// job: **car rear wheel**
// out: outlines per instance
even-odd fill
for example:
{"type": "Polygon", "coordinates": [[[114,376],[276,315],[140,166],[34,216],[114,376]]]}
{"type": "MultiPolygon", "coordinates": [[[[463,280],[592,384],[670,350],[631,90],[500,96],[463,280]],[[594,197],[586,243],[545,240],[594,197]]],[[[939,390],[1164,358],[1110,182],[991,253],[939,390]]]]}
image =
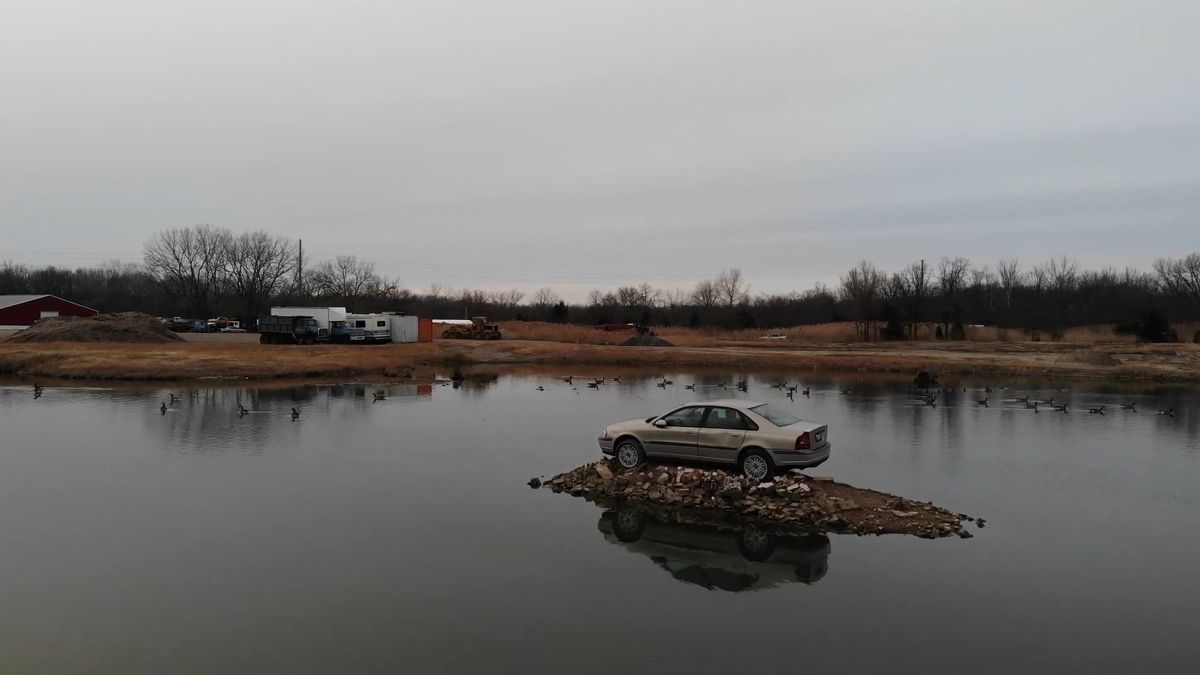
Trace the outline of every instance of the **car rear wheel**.
{"type": "Polygon", "coordinates": [[[624,439],[619,442],[615,450],[615,454],[618,464],[625,469],[632,469],[643,463],[645,459],[644,452],[640,444],[635,439],[624,439]]]}
{"type": "Polygon", "coordinates": [[[753,450],[746,453],[741,459],[739,467],[743,474],[749,478],[756,481],[764,481],[770,479],[774,473],[774,467],[771,458],[764,452],[760,450],[753,450]]]}
{"type": "Polygon", "coordinates": [[[748,560],[756,562],[766,561],[774,552],[774,542],[769,535],[753,527],[748,527],[739,534],[738,544],[741,554],[748,560]]]}
{"type": "Polygon", "coordinates": [[[621,542],[633,542],[638,540],[644,531],[645,525],[639,512],[632,509],[623,509],[613,513],[612,522],[614,533],[621,542]]]}

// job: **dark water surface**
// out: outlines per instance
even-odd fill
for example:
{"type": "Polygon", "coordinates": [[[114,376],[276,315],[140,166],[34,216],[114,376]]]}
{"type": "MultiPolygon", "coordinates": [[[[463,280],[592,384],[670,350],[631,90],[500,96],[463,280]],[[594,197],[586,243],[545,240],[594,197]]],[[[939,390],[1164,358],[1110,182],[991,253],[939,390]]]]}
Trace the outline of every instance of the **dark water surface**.
{"type": "Polygon", "coordinates": [[[527,488],[526,479],[571,468],[598,456],[595,438],[607,422],[652,414],[717,390],[685,391],[683,383],[734,378],[673,374],[674,386],[659,389],[650,376],[575,392],[553,377],[504,377],[461,387],[392,387],[387,401],[372,404],[371,386],[174,390],[183,401],[160,415],[165,390],[55,387],[37,401],[27,385],[0,387],[0,673],[742,673],[1185,673],[1200,667],[1200,395],[1178,388],[1124,392],[1082,382],[993,392],[988,409],[973,405],[983,392],[958,393],[936,408],[915,407],[904,382],[813,379],[813,398],[789,402],[763,378],[751,378],[749,398],[781,402],[830,425],[834,457],[815,472],[987,518],[973,540],[840,536],[781,543],[766,562],[746,559],[734,533],[658,522],[630,543],[613,536],[603,509],[576,498],[527,488]],[[1027,393],[1075,402],[1073,414],[1035,413],[999,400],[1027,393]],[[1107,415],[1089,415],[1082,407],[1103,404],[1107,415]],[[1158,407],[1176,407],[1175,418],[1155,415],[1158,407]],[[296,423],[286,413],[294,405],[304,412],[296,423]],[[239,419],[239,400],[256,412],[239,419]],[[1116,409],[1136,400],[1138,413],[1116,409]]]}

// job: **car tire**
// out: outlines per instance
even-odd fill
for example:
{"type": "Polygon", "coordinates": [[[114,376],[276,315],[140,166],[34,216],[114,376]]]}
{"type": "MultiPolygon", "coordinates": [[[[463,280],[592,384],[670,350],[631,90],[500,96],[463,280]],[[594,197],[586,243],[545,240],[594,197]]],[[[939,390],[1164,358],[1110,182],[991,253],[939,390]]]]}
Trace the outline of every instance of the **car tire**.
{"type": "Polygon", "coordinates": [[[739,532],[738,543],[739,551],[745,559],[754,562],[763,562],[770,558],[775,549],[775,543],[772,537],[754,527],[748,527],[739,532]]]}
{"type": "Polygon", "coordinates": [[[611,521],[614,534],[620,542],[634,542],[640,539],[645,528],[644,519],[636,509],[622,509],[613,512],[611,521]]]}
{"type": "Polygon", "coordinates": [[[774,476],[775,470],[773,462],[768,454],[761,450],[755,449],[744,454],[739,462],[739,468],[743,474],[747,477],[760,482],[768,480],[774,476]]]}
{"type": "Polygon", "coordinates": [[[614,449],[614,456],[619,466],[624,469],[633,469],[645,462],[645,454],[641,445],[636,439],[630,438],[620,439],[614,449]]]}

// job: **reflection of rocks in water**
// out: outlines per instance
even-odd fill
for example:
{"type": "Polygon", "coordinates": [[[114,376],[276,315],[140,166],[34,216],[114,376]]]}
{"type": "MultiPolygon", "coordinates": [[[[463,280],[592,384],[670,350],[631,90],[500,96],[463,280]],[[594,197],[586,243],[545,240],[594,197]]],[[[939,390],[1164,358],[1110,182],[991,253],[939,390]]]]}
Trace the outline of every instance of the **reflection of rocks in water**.
{"type": "Polygon", "coordinates": [[[801,530],[765,529],[744,521],[719,517],[708,519],[711,514],[686,510],[637,506],[626,506],[607,510],[602,515],[597,526],[609,542],[645,556],[680,581],[709,589],[735,592],[768,588],[790,582],[814,583],[826,576],[831,546],[829,538],[825,535],[801,530]]]}

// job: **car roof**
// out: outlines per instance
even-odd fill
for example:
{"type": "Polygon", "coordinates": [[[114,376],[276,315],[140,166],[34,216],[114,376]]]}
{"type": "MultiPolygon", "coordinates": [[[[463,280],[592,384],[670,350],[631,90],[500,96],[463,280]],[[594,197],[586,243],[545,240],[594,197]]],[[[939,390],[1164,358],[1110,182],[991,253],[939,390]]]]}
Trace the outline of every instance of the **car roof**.
{"type": "Polygon", "coordinates": [[[742,409],[747,409],[762,405],[762,403],[743,399],[726,398],[722,399],[694,401],[685,405],[690,406],[724,406],[742,409]]]}

